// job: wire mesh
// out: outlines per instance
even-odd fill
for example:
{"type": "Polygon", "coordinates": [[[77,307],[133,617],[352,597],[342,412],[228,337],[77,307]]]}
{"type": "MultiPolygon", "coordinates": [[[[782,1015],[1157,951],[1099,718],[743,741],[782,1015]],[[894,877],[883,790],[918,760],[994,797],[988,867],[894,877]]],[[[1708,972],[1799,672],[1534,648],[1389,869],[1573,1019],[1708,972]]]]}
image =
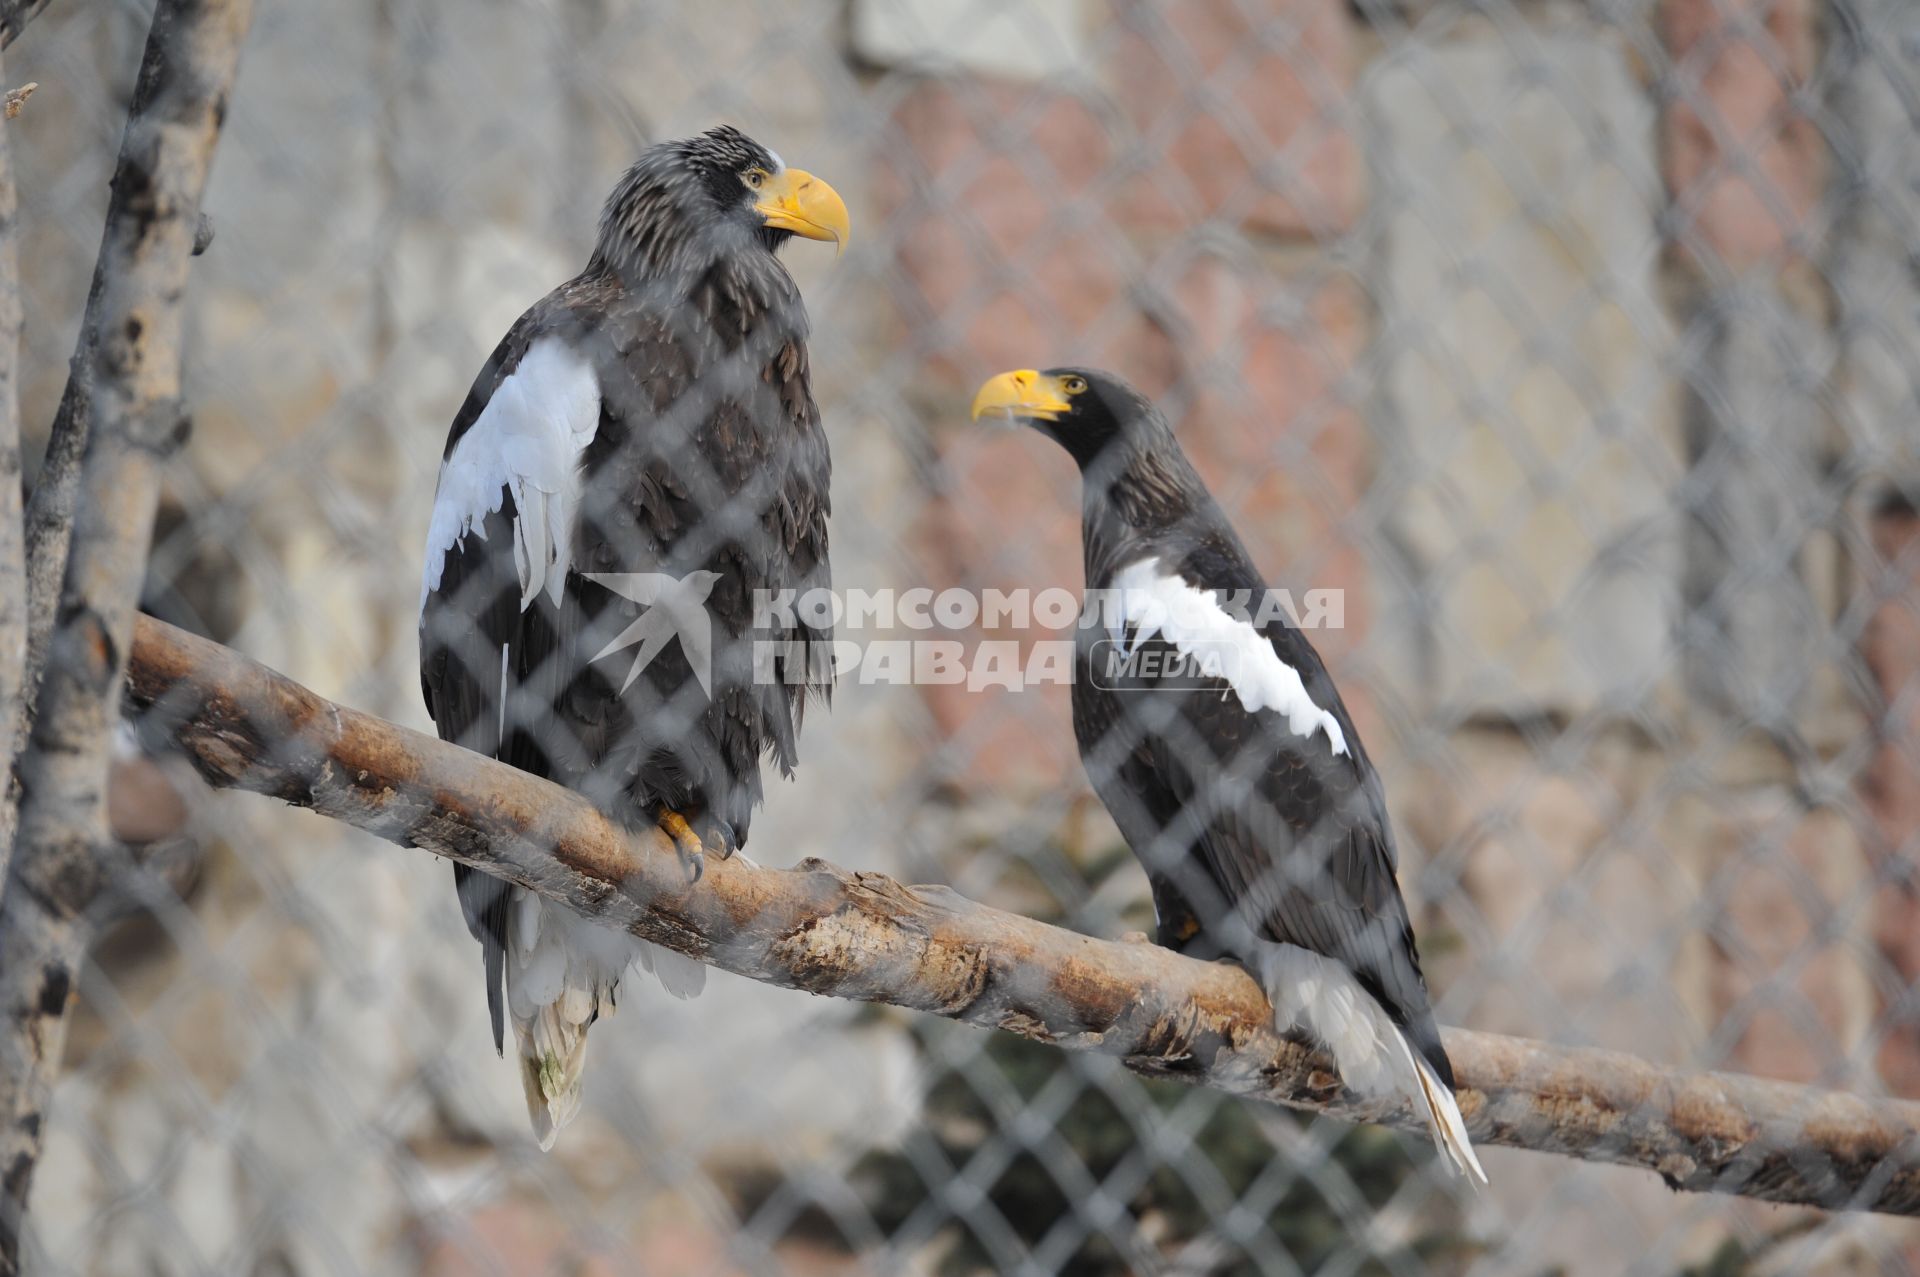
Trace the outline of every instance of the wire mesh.
{"type": "MultiPolygon", "coordinates": [[[[1063,684],[889,677],[871,659],[885,644],[951,642],[968,671],[997,649],[1022,667],[1060,632],[1039,621],[940,613],[941,592],[1080,590],[1078,478],[1044,440],[967,422],[973,387],[1003,368],[1109,366],[1155,397],[1272,584],[1338,601],[1337,621],[1312,630],[1386,783],[1406,894],[1441,1021],[1876,1094],[1920,1095],[1920,903],[1920,269],[1920,12],[1903,0],[854,0],[850,3],[340,0],[259,6],[206,203],[218,235],[191,282],[193,442],[171,471],[144,605],[346,703],[428,730],[417,665],[418,575],[448,423],[514,317],[586,262],[602,198],[644,145],[727,121],[836,185],[853,211],[850,251],[784,250],[810,313],[813,380],[833,458],[832,574],[841,591],[926,591],[929,618],[840,628],[860,649],[753,823],[756,860],[852,862],[1104,937],[1154,929],[1147,883],[1078,763],[1063,684]]],[[[478,960],[442,864],[263,801],[213,794],[128,740],[115,769],[116,829],[175,849],[129,879],[126,913],[91,954],[33,1204],[30,1261],[45,1273],[953,1273],[1904,1272],[1920,1266],[1920,1234],[1906,1223],[1672,1194],[1646,1173],[1484,1148],[1491,1188],[1471,1193],[1419,1141],[1139,1078],[1110,1059],[718,976],[686,1003],[635,972],[592,1040],[583,1111],[548,1154],[533,1145],[513,1061],[493,1055],[478,960]]],[[[44,86],[15,125],[26,304],[24,420],[50,420],[83,302],[147,8],[62,0],[15,47],[8,76],[44,86]]]]}

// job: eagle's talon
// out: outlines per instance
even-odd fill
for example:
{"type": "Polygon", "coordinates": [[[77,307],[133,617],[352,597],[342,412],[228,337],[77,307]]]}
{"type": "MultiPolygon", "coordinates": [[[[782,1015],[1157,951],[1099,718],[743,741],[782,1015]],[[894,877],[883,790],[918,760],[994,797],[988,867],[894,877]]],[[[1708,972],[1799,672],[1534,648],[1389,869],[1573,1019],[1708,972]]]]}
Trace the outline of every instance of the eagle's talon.
{"type": "Polygon", "coordinates": [[[690,885],[699,882],[704,874],[705,847],[701,839],[693,830],[684,816],[674,810],[663,810],[658,819],[658,825],[673,841],[690,885]]]}

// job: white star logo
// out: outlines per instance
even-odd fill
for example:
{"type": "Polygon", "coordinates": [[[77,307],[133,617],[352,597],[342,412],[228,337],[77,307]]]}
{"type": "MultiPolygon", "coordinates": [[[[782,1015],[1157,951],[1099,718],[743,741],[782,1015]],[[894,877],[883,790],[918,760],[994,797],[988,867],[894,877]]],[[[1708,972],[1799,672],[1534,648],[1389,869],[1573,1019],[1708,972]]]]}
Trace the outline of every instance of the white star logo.
{"type": "Polygon", "coordinates": [[[685,657],[703,691],[711,698],[711,619],[704,605],[721,574],[703,569],[679,578],[664,573],[587,573],[587,579],[648,608],[592,658],[596,662],[626,647],[639,645],[634,661],[620,690],[623,694],[671,639],[678,635],[685,657]]]}

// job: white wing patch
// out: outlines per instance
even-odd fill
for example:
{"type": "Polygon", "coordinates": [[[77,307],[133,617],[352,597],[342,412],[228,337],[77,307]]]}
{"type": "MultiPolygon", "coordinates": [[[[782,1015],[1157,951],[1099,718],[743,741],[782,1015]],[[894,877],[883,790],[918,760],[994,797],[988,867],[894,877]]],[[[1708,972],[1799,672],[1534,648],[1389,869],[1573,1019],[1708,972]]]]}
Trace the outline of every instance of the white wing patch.
{"type": "Polygon", "coordinates": [[[427,540],[421,599],[440,586],[446,557],[469,531],[484,538],[483,519],[502,508],[502,493],[511,492],[516,510],[513,552],[523,611],[543,588],[556,603],[570,564],[573,525],[579,498],[579,460],[598,427],[600,396],[592,366],[577,352],[557,338],[543,338],[532,344],[443,463],[427,540]]]}
{"type": "Polygon", "coordinates": [[[1299,672],[1283,661],[1251,622],[1225,612],[1212,592],[1196,589],[1176,573],[1163,572],[1158,558],[1149,557],[1124,568],[1114,577],[1113,588],[1118,594],[1118,620],[1133,627],[1140,641],[1157,633],[1187,658],[1204,661],[1225,656],[1220,663],[1228,683],[1248,712],[1270,709],[1282,715],[1295,736],[1307,737],[1324,730],[1335,756],[1349,753],[1344,733],[1335,716],[1312,701],[1299,672]]]}

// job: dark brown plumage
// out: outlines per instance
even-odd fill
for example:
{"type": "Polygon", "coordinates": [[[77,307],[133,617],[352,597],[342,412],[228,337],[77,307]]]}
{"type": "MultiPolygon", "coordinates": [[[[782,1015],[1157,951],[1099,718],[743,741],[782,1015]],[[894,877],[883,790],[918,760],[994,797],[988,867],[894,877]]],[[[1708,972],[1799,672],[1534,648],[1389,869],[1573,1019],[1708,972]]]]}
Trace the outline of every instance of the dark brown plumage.
{"type": "MultiPolygon", "coordinates": [[[[793,234],[844,239],[844,208],[829,189],[732,128],[650,148],[615,187],[587,268],[530,308],[498,343],[449,430],[427,555],[421,618],[423,691],[441,736],[581,791],[615,819],[635,827],[659,822],[726,855],[743,845],[762,793],[761,760],[791,773],[805,695],[828,693],[824,683],[755,680],[753,640],[827,639],[812,629],[754,629],[756,592],[828,585],[829,452],[810,385],[805,306],[774,251],[793,234]]],[[[487,875],[456,866],[460,904],[483,952],[496,1045],[503,1038],[502,985],[517,1028],[553,1008],[546,1042],[529,1043],[529,1101],[578,1088],[576,1054],[592,1017],[609,1008],[626,951],[587,931],[561,956],[558,980],[542,965],[541,920],[531,913],[516,933],[516,893],[487,875]],[[516,985],[516,942],[530,951],[516,985]]],[[[667,977],[670,987],[698,984],[698,967],[667,977]]]]}

